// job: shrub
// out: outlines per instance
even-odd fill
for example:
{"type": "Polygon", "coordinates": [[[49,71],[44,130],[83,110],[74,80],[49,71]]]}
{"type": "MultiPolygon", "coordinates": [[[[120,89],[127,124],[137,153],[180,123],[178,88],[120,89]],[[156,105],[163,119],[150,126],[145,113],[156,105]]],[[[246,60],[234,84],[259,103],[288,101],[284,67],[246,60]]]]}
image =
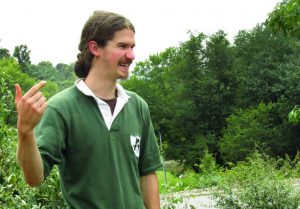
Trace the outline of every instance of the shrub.
{"type": "Polygon", "coordinates": [[[220,175],[222,170],[217,164],[215,159],[211,153],[209,153],[207,149],[205,149],[202,157],[199,159],[200,163],[201,164],[196,164],[195,166],[199,168],[200,172],[201,172],[198,177],[197,186],[199,188],[206,188],[210,187],[215,186],[218,184],[221,179],[220,180],[220,175]]]}
{"type": "Polygon", "coordinates": [[[177,192],[186,190],[193,189],[197,188],[198,177],[196,176],[199,176],[192,171],[188,170],[179,177],[177,177],[173,175],[169,172],[166,172],[166,177],[167,181],[168,182],[164,183],[164,177],[163,171],[159,171],[157,172],[159,183],[159,190],[161,194],[165,194],[173,192],[177,192]]]}
{"type": "Polygon", "coordinates": [[[184,172],[184,166],[178,163],[178,162],[174,160],[169,160],[171,161],[166,161],[165,164],[166,170],[170,172],[173,175],[178,177],[179,176],[184,172]]]}
{"type": "Polygon", "coordinates": [[[220,141],[220,150],[222,159],[226,162],[235,162],[244,160],[248,155],[259,149],[263,152],[273,156],[283,155],[285,153],[292,155],[296,152],[295,147],[297,147],[299,143],[295,140],[295,134],[288,125],[286,121],[286,115],[282,116],[282,109],[285,104],[277,102],[279,103],[267,103],[269,104],[260,103],[258,106],[243,110],[241,109],[227,118],[227,126],[224,130],[223,138],[220,141]]]}
{"type": "Polygon", "coordinates": [[[214,192],[213,196],[217,203],[217,206],[221,208],[243,208],[262,209],[285,208],[297,208],[300,204],[300,194],[293,186],[291,180],[284,180],[284,177],[280,171],[276,169],[276,160],[275,160],[256,152],[249,157],[248,157],[246,161],[238,163],[237,166],[224,173],[223,179],[217,190],[214,192]]]}

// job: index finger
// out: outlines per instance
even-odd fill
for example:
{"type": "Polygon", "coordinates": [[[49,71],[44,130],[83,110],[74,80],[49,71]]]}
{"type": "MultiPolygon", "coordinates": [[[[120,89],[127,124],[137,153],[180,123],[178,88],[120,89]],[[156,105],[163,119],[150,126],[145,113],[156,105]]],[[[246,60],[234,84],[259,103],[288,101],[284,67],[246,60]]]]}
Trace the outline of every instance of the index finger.
{"type": "Polygon", "coordinates": [[[32,88],[23,96],[27,98],[28,96],[28,98],[34,95],[35,94],[46,85],[47,82],[45,81],[40,81],[40,82],[32,87],[32,88]]]}

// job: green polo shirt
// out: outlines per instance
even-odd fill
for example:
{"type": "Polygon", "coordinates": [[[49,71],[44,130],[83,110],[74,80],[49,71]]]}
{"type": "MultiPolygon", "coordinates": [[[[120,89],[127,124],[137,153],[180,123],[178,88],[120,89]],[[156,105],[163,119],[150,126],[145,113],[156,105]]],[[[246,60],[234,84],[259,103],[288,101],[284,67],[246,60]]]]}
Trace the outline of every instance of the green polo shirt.
{"type": "Polygon", "coordinates": [[[144,100],[136,94],[132,92],[126,91],[130,98],[113,122],[110,129],[107,128],[102,115],[94,98],[90,96],[85,95],[74,86],[52,97],[48,102],[48,106],[39,124],[36,129],[36,136],[37,144],[43,160],[45,177],[49,175],[53,165],[57,164],[59,168],[62,192],[68,207],[79,209],[140,209],[144,208],[140,187],[140,176],[146,175],[154,172],[162,166],[160,158],[158,147],[150,117],[148,106],[144,100]]]}

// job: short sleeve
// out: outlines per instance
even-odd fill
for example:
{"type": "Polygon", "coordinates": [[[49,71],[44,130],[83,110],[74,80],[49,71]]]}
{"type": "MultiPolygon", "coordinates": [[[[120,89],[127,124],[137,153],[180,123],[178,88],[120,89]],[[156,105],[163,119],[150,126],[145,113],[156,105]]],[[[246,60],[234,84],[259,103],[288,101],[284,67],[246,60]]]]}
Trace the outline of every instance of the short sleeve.
{"type": "Polygon", "coordinates": [[[154,172],[159,169],[162,165],[162,163],[156,138],[155,135],[149,111],[147,104],[144,113],[145,115],[143,127],[143,131],[141,143],[141,152],[139,162],[139,171],[141,176],[147,175],[154,172]]]}
{"type": "Polygon", "coordinates": [[[65,137],[66,129],[64,120],[61,116],[56,110],[49,106],[46,110],[41,120],[35,129],[36,142],[42,158],[44,167],[44,174],[45,178],[48,177],[54,165],[59,165],[63,160],[63,151],[65,148],[65,137]]]}

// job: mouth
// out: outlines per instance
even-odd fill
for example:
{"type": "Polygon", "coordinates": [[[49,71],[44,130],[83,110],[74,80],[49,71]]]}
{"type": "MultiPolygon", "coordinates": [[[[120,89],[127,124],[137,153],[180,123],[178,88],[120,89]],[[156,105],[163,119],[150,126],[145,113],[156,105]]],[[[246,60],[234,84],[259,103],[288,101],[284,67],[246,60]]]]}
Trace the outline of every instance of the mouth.
{"type": "Polygon", "coordinates": [[[125,63],[121,63],[119,64],[122,68],[123,67],[129,68],[132,62],[127,62],[125,63]]]}

